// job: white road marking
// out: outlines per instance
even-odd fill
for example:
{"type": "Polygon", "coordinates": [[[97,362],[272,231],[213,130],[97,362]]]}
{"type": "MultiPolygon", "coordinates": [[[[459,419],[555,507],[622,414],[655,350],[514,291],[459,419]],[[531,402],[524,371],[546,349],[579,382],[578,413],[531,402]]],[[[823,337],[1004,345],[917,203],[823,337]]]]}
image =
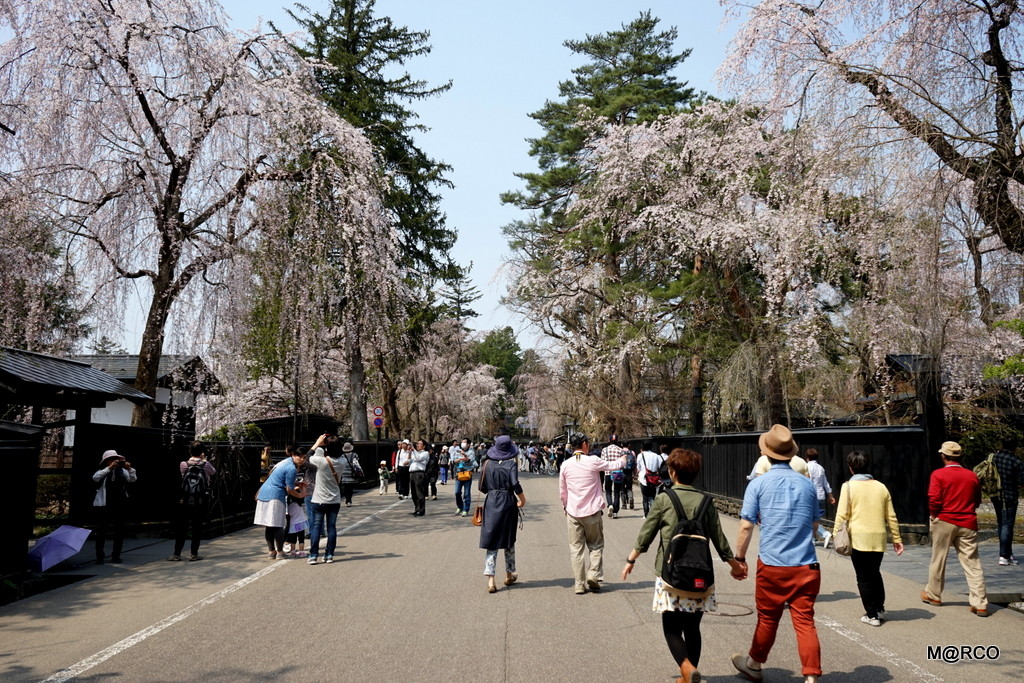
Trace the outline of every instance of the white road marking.
{"type": "Polygon", "coordinates": [[[868,641],[859,633],[847,628],[842,624],[819,614],[815,614],[815,621],[824,625],[840,635],[860,645],[869,651],[884,658],[892,666],[908,670],[915,676],[916,680],[942,683],[943,679],[923,669],[916,664],[899,656],[894,652],[880,645],[868,641]]]}
{"type": "Polygon", "coordinates": [[[194,614],[205,607],[257,580],[287,563],[281,562],[274,563],[244,578],[166,618],[71,666],[60,671],[46,679],[43,683],[62,683],[78,676],[101,663],[194,614]]]}
{"type": "Polygon", "coordinates": [[[403,501],[399,500],[381,510],[358,521],[338,531],[338,536],[342,535],[378,517],[382,514],[394,508],[403,503],[403,501]]]}
{"type": "MultiPolygon", "coordinates": [[[[288,563],[276,561],[266,567],[230,585],[168,617],[71,666],[64,669],[46,679],[41,683],[63,683],[78,676],[137,644],[179,622],[236,591],[256,581],[288,563]]],[[[400,500],[375,513],[364,518],[346,527],[338,532],[340,536],[374,519],[402,503],[400,500]]]]}

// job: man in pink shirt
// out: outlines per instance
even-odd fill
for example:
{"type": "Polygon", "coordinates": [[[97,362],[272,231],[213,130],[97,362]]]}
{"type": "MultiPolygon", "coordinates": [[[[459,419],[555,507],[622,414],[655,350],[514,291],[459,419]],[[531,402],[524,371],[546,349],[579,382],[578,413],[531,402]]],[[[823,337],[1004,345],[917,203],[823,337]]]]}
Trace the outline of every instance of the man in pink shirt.
{"type": "Polygon", "coordinates": [[[584,434],[574,434],[570,441],[574,453],[563,462],[560,471],[560,498],[566,514],[571,563],[575,582],[574,588],[575,594],[584,594],[588,590],[599,591],[603,580],[603,554],[604,542],[602,517],[605,504],[599,472],[623,469],[625,465],[625,457],[607,462],[598,456],[589,455],[589,441],[584,434]],[[584,552],[586,548],[590,554],[590,570],[585,566],[584,552]]]}

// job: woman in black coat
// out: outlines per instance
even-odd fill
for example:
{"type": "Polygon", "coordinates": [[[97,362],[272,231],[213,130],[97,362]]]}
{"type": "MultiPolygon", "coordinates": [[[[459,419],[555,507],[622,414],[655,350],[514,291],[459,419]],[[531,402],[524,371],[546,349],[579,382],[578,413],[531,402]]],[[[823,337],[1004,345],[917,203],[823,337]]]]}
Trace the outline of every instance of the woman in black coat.
{"type": "Polygon", "coordinates": [[[505,585],[510,586],[517,581],[515,561],[515,546],[519,517],[518,509],[525,505],[526,499],[518,479],[518,468],[516,459],[518,449],[507,435],[498,437],[487,453],[487,460],[482,468],[478,490],[486,495],[483,507],[483,523],[481,528],[480,547],[486,549],[485,569],[484,573],[488,578],[488,593],[496,593],[495,574],[497,550],[504,550],[506,573],[505,585]]]}

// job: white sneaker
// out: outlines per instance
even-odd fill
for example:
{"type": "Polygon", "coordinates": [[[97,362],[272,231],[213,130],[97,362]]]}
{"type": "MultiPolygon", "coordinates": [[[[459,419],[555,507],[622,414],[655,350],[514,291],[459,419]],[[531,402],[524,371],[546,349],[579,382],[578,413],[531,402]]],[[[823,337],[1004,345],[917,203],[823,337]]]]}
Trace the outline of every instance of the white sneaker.
{"type": "Polygon", "coordinates": [[[1015,557],[1012,556],[1008,558],[1004,557],[999,557],[998,564],[1000,566],[1008,566],[1017,565],[1018,563],[1015,557]]]}
{"type": "Polygon", "coordinates": [[[872,618],[867,615],[861,616],[861,622],[867,624],[871,626],[877,627],[881,626],[881,620],[878,618],[872,618]]]}
{"type": "Polygon", "coordinates": [[[823,549],[827,548],[832,538],[832,533],[825,531],[823,537],[822,545],[823,549]]]}
{"type": "Polygon", "coordinates": [[[292,549],[292,544],[286,542],[283,547],[283,552],[286,553],[290,553],[292,549]]]}

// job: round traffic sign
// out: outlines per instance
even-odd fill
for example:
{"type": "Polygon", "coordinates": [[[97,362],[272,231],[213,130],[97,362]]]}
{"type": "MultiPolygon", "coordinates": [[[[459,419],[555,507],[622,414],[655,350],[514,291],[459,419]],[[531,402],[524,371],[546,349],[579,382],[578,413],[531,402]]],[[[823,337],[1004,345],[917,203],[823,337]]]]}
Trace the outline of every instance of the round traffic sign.
{"type": "Polygon", "coordinates": [[[382,417],[376,417],[373,421],[373,425],[375,428],[379,428],[383,426],[384,420],[382,417]]]}
{"type": "Polygon", "coordinates": [[[384,408],[381,406],[375,406],[372,411],[373,415],[377,417],[380,417],[384,415],[384,408]]]}

